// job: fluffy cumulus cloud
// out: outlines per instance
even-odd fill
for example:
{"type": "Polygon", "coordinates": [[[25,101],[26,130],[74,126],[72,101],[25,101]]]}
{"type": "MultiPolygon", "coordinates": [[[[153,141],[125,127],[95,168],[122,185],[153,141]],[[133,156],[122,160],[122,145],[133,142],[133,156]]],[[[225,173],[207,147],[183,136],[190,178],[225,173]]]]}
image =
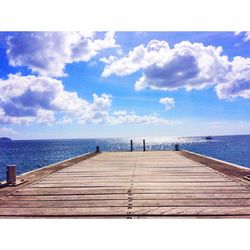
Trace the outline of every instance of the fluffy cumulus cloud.
{"type": "Polygon", "coordinates": [[[99,59],[103,62],[107,64],[103,71],[102,76],[106,77],[112,74],[115,74],[119,76],[124,76],[135,72],[142,68],[144,69],[151,65],[152,65],[163,60],[163,58],[167,55],[170,50],[168,43],[164,41],[152,40],[147,46],[141,45],[136,47],[128,53],[128,55],[119,59],[111,55],[109,58],[105,58],[99,59]]]}
{"type": "Polygon", "coordinates": [[[57,77],[65,75],[64,68],[66,64],[81,61],[88,61],[92,58],[99,52],[104,49],[118,47],[115,40],[113,31],[105,33],[103,38],[96,38],[96,33],[70,32],[21,32],[9,36],[7,39],[7,55],[11,66],[25,66],[32,70],[32,72],[38,73],[43,76],[55,76],[57,77]]]}
{"type": "Polygon", "coordinates": [[[161,98],[159,102],[164,105],[166,110],[169,110],[174,108],[175,107],[175,103],[174,99],[169,97],[164,97],[166,98],[161,98]]]}
{"type": "MultiPolygon", "coordinates": [[[[196,89],[199,90],[211,86],[215,86],[216,94],[222,99],[232,99],[237,97],[250,98],[250,65],[249,67],[250,58],[235,57],[230,61],[227,56],[222,54],[222,47],[205,46],[201,43],[192,43],[188,41],[183,41],[177,44],[172,48],[169,47],[168,43],[164,41],[153,40],[146,45],[148,46],[141,45],[136,47],[129,52],[127,56],[119,58],[113,56],[108,58],[102,58],[101,61],[105,63],[105,67],[102,76],[107,77],[112,74],[120,76],[128,75],[142,69],[142,76],[135,82],[135,89],[138,91],[147,88],[163,90],[175,90],[181,88],[188,90],[196,89]]],[[[250,38],[250,33],[244,32],[244,38],[246,42],[250,38]]]]}
{"type": "Polygon", "coordinates": [[[220,99],[232,99],[238,97],[246,98],[250,98],[250,58],[237,57],[236,56],[232,62],[232,71],[228,74],[227,78],[227,82],[223,84],[218,84],[216,87],[216,92],[220,99]]]}
{"type": "Polygon", "coordinates": [[[201,89],[209,85],[224,81],[224,77],[230,68],[231,66],[226,56],[221,55],[222,49],[221,47],[216,48],[212,46],[205,46],[200,43],[192,43],[185,41],[177,44],[172,48],[169,47],[168,43],[164,41],[152,40],[147,46],[141,45],[135,48],[128,53],[128,56],[118,59],[113,57],[104,59],[101,60],[106,63],[106,65],[102,75],[106,77],[112,74],[121,75],[128,75],[142,69],[143,73],[142,77],[136,82],[135,87],[137,91],[149,87],[153,89],[172,90],[180,88],[193,89],[201,89]]]}
{"type": "Polygon", "coordinates": [[[19,74],[14,75],[9,75],[8,79],[0,80],[0,122],[6,124],[10,123],[15,124],[27,124],[31,123],[50,124],[56,122],[55,113],[64,114],[64,116],[58,123],[70,123],[72,117],[77,117],[78,121],[82,123],[91,122],[100,122],[100,118],[96,118],[100,112],[102,112],[110,106],[111,100],[111,96],[104,94],[98,96],[94,94],[92,103],[80,98],[76,92],[70,92],[65,90],[61,81],[59,80],[43,76],[35,76],[31,75],[27,76],[23,76],[19,74]]]}
{"type": "Polygon", "coordinates": [[[36,76],[32,75],[24,76],[20,74],[10,74],[7,79],[0,79],[0,124],[30,124],[34,123],[41,124],[70,124],[74,122],[81,124],[91,123],[98,124],[102,123],[115,124],[126,124],[130,123],[149,124],[171,124],[171,122],[154,114],[141,116],[125,111],[116,111],[112,113],[110,110],[112,103],[112,95],[104,94],[99,95],[93,94],[93,100],[90,102],[84,99],[80,98],[76,92],[66,91],[61,80],[51,78],[44,76],[36,76]]]}

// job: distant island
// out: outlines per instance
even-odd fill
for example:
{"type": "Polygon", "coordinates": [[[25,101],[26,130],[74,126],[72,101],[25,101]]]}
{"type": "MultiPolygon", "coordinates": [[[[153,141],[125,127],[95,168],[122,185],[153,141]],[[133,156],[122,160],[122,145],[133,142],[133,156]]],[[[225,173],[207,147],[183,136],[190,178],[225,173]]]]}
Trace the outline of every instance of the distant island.
{"type": "Polygon", "coordinates": [[[10,138],[6,137],[1,137],[0,140],[0,142],[11,142],[12,140],[10,138]]]}

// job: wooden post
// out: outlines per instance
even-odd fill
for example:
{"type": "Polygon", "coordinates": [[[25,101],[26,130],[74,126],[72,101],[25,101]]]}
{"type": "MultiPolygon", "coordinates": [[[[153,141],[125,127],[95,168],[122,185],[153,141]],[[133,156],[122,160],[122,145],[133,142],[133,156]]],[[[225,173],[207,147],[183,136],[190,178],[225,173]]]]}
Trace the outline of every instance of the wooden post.
{"type": "Polygon", "coordinates": [[[7,184],[10,185],[16,184],[16,165],[11,165],[7,166],[7,184]]]}
{"type": "Polygon", "coordinates": [[[130,140],[130,150],[132,153],[133,149],[133,140],[130,140]]]}
{"type": "Polygon", "coordinates": [[[143,151],[145,152],[146,151],[145,144],[145,139],[143,139],[143,151]]]}
{"type": "Polygon", "coordinates": [[[99,153],[100,151],[100,147],[98,146],[96,146],[96,153],[99,153]]]}

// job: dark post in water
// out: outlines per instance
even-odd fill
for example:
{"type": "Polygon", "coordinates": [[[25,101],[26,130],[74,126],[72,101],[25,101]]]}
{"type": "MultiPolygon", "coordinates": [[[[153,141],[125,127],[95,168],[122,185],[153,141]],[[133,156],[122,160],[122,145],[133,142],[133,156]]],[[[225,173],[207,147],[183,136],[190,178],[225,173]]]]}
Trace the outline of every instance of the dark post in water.
{"type": "Polygon", "coordinates": [[[100,150],[99,146],[96,146],[96,153],[99,153],[100,151],[100,150]]]}
{"type": "Polygon", "coordinates": [[[143,139],[143,151],[145,152],[146,151],[145,144],[145,139],[143,139]]]}
{"type": "Polygon", "coordinates": [[[175,151],[179,151],[179,144],[175,144],[175,151]]]}
{"type": "Polygon", "coordinates": [[[11,165],[7,166],[7,184],[10,185],[16,184],[16,165],[11,165]]]}
{"type": "Polygon", "coordinates": [[[133,149],[133,140],[130,140],[130,150],[132,153],[133,149]]]}

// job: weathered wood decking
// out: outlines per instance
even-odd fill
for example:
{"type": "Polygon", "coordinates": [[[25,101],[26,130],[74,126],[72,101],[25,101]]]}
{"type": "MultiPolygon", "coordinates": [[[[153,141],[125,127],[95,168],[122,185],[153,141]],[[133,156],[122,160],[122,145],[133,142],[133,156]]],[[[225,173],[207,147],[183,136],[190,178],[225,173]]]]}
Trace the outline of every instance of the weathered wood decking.
{"type": "Polygon", "coordinates": [[[246,182],[237,177],[227,175],[191,159],[187,158],[183,152],[166,151],[156,152],[127,152],[101,153],[67,167],[60,168],[52,172],[12,190],[10,187],[0,199],[0,216],[29,216],[33,217],[40,216],[89,216],[95,217],[118,216],[132,218],[157,216],[216,217],[250,217],[250,185],[246,182]]]}

